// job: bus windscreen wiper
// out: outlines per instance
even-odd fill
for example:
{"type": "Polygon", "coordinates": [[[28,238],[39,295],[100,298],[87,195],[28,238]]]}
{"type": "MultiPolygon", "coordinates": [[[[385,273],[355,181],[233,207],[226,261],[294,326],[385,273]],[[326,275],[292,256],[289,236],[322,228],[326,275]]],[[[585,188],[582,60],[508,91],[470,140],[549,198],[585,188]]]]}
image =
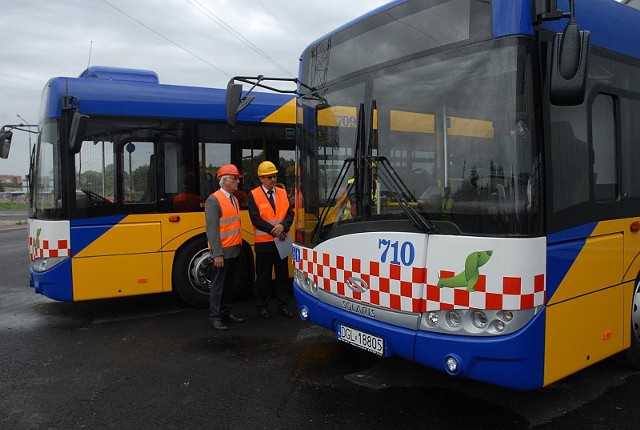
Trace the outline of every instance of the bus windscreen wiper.
{"type": "MultiPolygon", "coordinates": [[[[343,162],[341,169],[335,181],[325,205],[323,208],[318,221],[312,233],[312,237],[314,241],[318,241],[320,233],[328,215],[336,201],[338,191],[341,187],[354,160],[354,158],[346,158],[343,162]]],[[[353,186],[353,184],[346,184],[349,188],[353,186]]],[[[348,188],[346,192],[348,196],[349,190],[348,188]]]]}
{"type": "Polygon", "coordinates": [[[347,188],[344,194],[347,199],[349,194],[355,186],[356,197],[355,202],[355,209],[356,213],[362,208],[363,204],[362,196],[364,195],[361,174],[363,167],[364,158],[361,153],[363,149],[364,133],[364,124],[363,120],[364,114],[364,105],[361,103],[357,117],[357,131],[354,151],[355,157],[345,158],[340,171],[335,181],[326,204],[322,211],[317,224],[312,234],[313,241],[317,241],[329,213],[336,202],[337,193],[345,179],[350,167],[353,163],[354,169],[352,180],[347,181],[347,188]]]}
{"type": "Polygon", "coordinates": [[[366,157],[367,161],[372,169],[377,169],[377,178],[384,187],[388,190],[393,198],[411,221],[424,233],[435,233],[438,229],[435,223],[414,209],[410,202],[417,202],[415,197],[404,183],[386,157],[382,156],[376,157],[366,157]]]}

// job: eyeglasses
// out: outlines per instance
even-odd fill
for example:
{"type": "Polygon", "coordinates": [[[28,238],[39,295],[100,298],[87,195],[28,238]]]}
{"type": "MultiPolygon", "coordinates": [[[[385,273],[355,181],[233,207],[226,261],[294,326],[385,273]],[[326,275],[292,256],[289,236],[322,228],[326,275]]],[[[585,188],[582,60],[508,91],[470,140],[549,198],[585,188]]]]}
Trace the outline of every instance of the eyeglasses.
{"type": "Polygon", "coordinates": [[[226,179],[233,182],[238,182],[239,180],[239,178],[230,176],[231,177],[227,177],[226,179]]]}
{"type": "Polygon", "coordinates": [[[277,175],[272,175],[268,176],[263,176],[260,178],[269,179],[267,180],[272,180],[277,179],[277,175]]]}

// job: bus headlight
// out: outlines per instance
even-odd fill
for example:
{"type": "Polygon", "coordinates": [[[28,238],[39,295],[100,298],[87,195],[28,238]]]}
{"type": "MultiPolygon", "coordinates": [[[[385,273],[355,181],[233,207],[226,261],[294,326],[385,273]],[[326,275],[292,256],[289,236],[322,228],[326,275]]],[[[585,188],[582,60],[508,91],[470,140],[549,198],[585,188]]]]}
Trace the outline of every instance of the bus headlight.
{"type": "Polygon", "coordinates": [[[520,310],[496,310],[464,309],[429,311],[422,314],[420,325],[420,329],[425,331],[450,334],[473,336],[494,336],[512,333],[518,330],[528,323],[532,318],[540,312],[542,305],[535,308],[520,310]]]}
{"type": "Polygon", "coordinates": [[[429,312],[427,316],[427,321],[426,319],[427,325],[429,325],[431,327],[436,327],[438,323],[439,318],[437,312],[429,312]]]}
{"type": "Polygon", "coordinates": [[[306,291],[315,294],[317,293],[318,287],[312,280],[312,279],[298,269],[294,269],[294,280],[297,284],[300,287],[306,291]]]}
{"type": "Polygon", "coordinates": [[[473,311],[471,315],[471,321],[474,326],[480,329],[482,329],[486,326],[487,322],[487,317],[485,313],[481,311],[473,311]]]}
{"type": "Polygon", "coordinates": [[[456,328],[457,327],[461,324],[462,320],[461,314],[457,311],[449,311],[446,316],[446,320],[449,326],[456,328]]]}
{"type": "Polygon", "coordinates": [[[69,257],[43,257],[41,258],[37,258],[30,263],[31,270],[35,272],[43,272],[51,269],[61,263],[69,257]]]}

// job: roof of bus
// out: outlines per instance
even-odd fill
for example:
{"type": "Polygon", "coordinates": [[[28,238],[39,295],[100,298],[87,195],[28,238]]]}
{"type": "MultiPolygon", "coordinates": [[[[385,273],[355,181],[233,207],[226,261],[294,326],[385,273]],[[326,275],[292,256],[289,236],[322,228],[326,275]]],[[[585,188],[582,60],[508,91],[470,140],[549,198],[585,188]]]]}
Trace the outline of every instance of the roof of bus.
{"type": "MultiPolygon", "coordinates": [[[[226,121],[226,90],[213,88],[167,85],[158,83],[154,72],[126,69],[104,68],[95,67],[87,70],[79,78],[59,77],[50,79],[43,91],[43,117],[61,117],[63,95],[74,96],[81,113],[91,115],[121,115],[218,120],[226,121]],[[111,78],[97,72],[104,70],[119,72],[111,78]]],[[[273,93],[251,92],[255,98],[238,116],[238,122],[272,122],[295,123],[295,96],[273,93]]]]}
{"type": "MultiPolygon", "coordinates": [[[[607,49],[640,58],[640,31],[638,25],[640,21],[640,11],[637,6],[633,7],[622,4],[614,0],[582,0],[576,3],[575,10],[576,20],[580,29],[591,31],[591,44],[607,49]]],[[[515,34],[533,35],[533,26],[530,19],[522,19],[522,17],[530,17],[532,13],[531,6],[531,0],[493,0],[492,6],[494,12],[493,33],[494,37],[498,37],[515,34]]],[[[347,23],[310,44],[309,48],[339,32],[379,12],[407,2],[412,0],[395,0],[347,23]]],[[[567,22],[567,18],[544,23],[543,28],[556,32],[562,32],[567,22]]],[[[559,10],[569,11],[569,0],[557,0],[559,10]]]]}

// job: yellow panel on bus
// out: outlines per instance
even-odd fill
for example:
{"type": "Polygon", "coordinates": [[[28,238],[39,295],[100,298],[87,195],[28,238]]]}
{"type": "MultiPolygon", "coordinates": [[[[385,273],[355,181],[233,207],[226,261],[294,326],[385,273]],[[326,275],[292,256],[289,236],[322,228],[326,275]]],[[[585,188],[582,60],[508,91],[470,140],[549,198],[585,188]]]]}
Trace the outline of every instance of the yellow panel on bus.
{"type": "Polygon", "coordinates": [[[494,133],[493,122],[489,121],[466,118],[453,117],[449,117],[449,127],[447,131],[448,135],[487,138],[494,138],[494,133]]]}
{"type": "MultiPolygon", "coordinates": [[[[107,230],[74,256],[77,258],[82,257],[129,254],[152,252],[157,252],[162,248],[161,226],[157,215],[130,215],[119,223],[113,226],[105,226],[107,230]],[[126,222],[135,220],[140,222],[126,222]],[[145,222],[144,219],[149,219],[149,222],[145,222]]],[[[93,230],[101,229],[99,225],[97,226],[77,227],[78,232],[82,229],[93,230]]]]}
{"type": "Polygon", "coordinates": [[[394,110],[390,110],[390,128],[394,131],[401,131],[421,133],[435,133],[435,115],[429,114],[394,110]]]}
{"type": "Polygon", "coordinates": [[[544,381],[545,386],[616,353],[624,348],[626,333],[624,322],[624,313],[621,307],[623,300],[623,286],[621,285],[546,307],[546,317],[544,381]]]}
{"type": "Polygon", "coordinates": [[[551,305],[589,293],[597,289],[619,284],[622,278],[623,266],[623,253],[624,245],[622,233],[614,233],[587,238],[584,246],[563,279],[553,296],[549,301],[549,305],[551,305]]]}
{"type": "Polygon", "coordinates": [[[164,291],[162,279],[162,255],[159,251],[154,253],[103,256],[81,258],[75,257],[72,262],[73,284],[86,286],[81,289],[74,289],[73,300],[78,301],[156,293],[164,291]]]}
{"type": "Polygon", "coordinates": [[[261,122],[266,123],[271,123],[292,124],[296,124],[296,101],[294,97],[291,100],[268,116],[261,122]]]}
{"type": "Polygon", "coordinates": [[[317,123],[319,126],[332,127],[356,127],[357,123],[357,113],[355,107],[345,106],[333,106],[317,111],[317,123]]]}

